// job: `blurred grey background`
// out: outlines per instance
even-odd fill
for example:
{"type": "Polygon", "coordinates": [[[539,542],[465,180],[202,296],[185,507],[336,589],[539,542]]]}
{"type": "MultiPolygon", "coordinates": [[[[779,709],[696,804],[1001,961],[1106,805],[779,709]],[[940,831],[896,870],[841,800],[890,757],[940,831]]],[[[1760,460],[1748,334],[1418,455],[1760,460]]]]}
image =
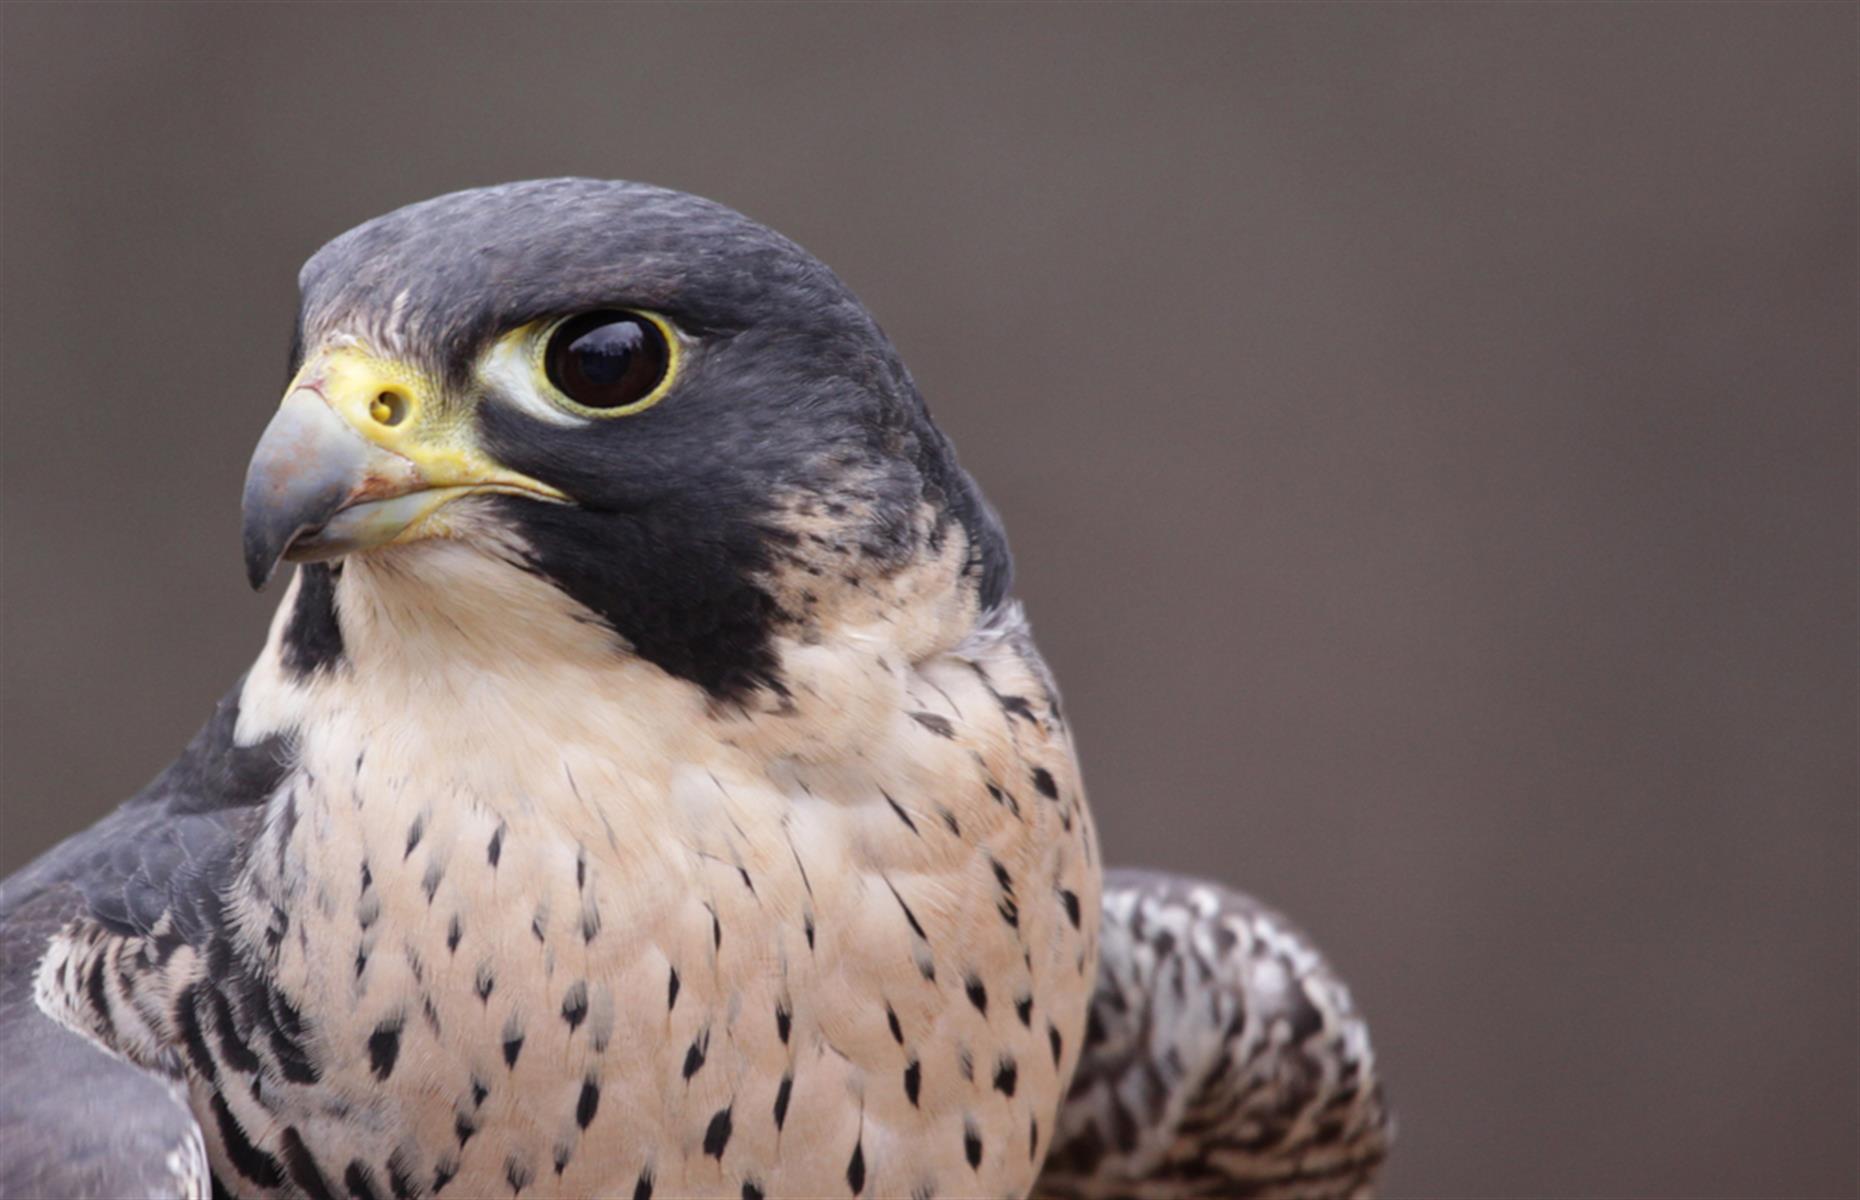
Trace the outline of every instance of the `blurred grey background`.
{"type": "Polygon", "coordinates": [[[1295,914],[1343,966],[1368,1012],[1403,1125],[1388,1191],[1423,1196],[1851,1196],[1856,1160],[1855,393],[1855,10],[1838,4],[1316,7],[787,7],[7,5],[3,41],[4,837],[7,870],[108,810],[169,760],[259,645],[272,601],[242,584],[237,503],[246,454],[282,390],[298,263],[329,236],[394,206],[465,186],[555,173],[639,178],[711,195],[791,234],[838,269],[880,316],[1014,535],[1023,594],[1074,713],[1108,857],[1234,880],[1295,914]]]}

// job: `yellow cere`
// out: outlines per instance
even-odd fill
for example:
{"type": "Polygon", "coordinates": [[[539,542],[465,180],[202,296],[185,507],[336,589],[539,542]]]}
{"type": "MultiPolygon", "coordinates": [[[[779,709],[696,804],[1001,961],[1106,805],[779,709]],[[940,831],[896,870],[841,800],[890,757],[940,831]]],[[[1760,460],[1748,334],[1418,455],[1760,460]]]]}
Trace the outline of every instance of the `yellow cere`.
{"type": "Polygon", "coordinates": [[[417,370],[399,361],[378,357],[353,344],[331,347],[313,356],[293,380],[290,391],[313,383],[324,399],[358,434],[376,445],[411,462],[423,478],[426,488],[434,490],[451,488],[522,493],[557,500],[567,499],[559,490],[495,463],[478,445],[468,399],[446,399],[444,390],[417,370]]]}

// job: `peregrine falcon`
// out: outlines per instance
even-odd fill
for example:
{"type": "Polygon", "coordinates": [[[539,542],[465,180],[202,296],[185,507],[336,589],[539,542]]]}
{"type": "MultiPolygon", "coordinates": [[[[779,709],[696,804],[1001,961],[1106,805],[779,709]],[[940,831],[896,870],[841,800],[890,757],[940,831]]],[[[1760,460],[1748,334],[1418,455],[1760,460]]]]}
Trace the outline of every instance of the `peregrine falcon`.
{"type": "Polygon", "coordinates": [[[1354,1195],[1370,1187],[1389,1132],[1366,1035],[1341,984],[1289,924],[1221,888],[1151,875],[1103,874],[1061,701],[1013,596],[1005,535],[872,316],[832,273],[796,245],[717,203],[641,184],[562,179],[472,190],[413,205],[344,233],[306,263],[287,391],[252,455],[243,500],[243,561],[254,587],[296,565],[262,650],[179,758],[138,795],[0,885],[0,1195],[249,1197],[1354,1195]]]}

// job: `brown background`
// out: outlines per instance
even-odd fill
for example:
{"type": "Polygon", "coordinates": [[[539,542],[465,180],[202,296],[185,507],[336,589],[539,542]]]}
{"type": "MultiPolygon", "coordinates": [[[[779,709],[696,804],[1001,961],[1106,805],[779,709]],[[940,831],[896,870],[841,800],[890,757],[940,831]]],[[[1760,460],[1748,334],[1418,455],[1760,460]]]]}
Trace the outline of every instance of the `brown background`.
{"type": "Polygon", "coordinates": [[[562,172],[647,179],[718,197],[793,235],[839,269],[884,320],[1016,538],[1023,593],[1075,714],[1109,858],[1212,874],[1259,891],[1307,923],[1345,968],[1369,1014],[1404,1125],[1389,1190],[1408,1195],[1842,1195],[1855,1188],[1855,17],[1845,5],[767,9],[4,5],[4,867],[99,816],[168,760],[257,647],[271,602],[241,583],[236,504],[246,454],[281,391],[297,264],[330,235],[393,206],[462,186],[562,172]]]}

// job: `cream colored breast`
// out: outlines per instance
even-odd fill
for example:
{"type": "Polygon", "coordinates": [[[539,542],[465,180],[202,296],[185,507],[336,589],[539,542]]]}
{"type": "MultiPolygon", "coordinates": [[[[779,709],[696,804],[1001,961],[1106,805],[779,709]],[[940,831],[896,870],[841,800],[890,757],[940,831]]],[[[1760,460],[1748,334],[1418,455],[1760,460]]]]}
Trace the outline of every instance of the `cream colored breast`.
{"type": "MultiPolygon", "coordinates": [[[[880,625],[783,650],[792,700],[769,711],[723,710],[655,669],[614,655],[584,623],[534,622],[512,635],[511,609],[552,602],[553,593],[492,596],[498,619],[464,644],[420,623],[470,619],[399,600],[392,580],[372,579],[362,600],[350,566],[344,631],[372,669],[295,685],[262,665],[253,674],[253,721],[291,721],[302,731],[298,829],[276,866],[276,886],[315,898],[277,969],[313,1025],[324,1078],[297,1123],[321,1159],[339,1162],[360,1124],[423,1185],[442,1179],[462,1194],[638,1194],[644,1179],[658,1195],[1018,1195],[1030,1186],[1077,1048],[1095,963],[1098,866],[1069,742],[1030,647],[1014,630],[991,632],[914,661],[880,625]]],[[[532,587],[506,570],[497,588],[532,587]]]]}

